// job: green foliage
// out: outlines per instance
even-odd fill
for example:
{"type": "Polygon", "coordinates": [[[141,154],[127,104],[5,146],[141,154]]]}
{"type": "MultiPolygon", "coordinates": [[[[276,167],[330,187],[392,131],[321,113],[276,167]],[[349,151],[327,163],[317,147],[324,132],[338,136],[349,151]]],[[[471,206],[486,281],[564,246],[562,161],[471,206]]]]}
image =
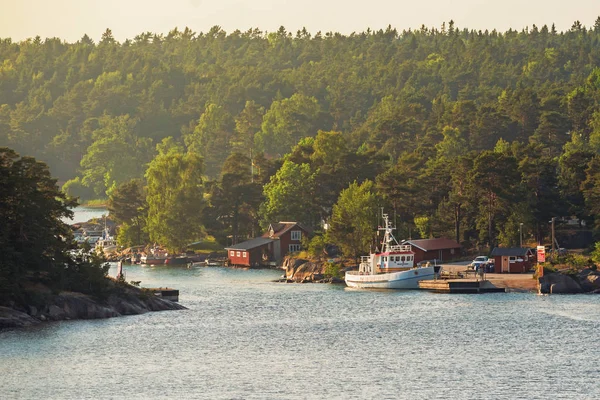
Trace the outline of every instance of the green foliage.
{"type": "Polygon", "coordinates": [[[128,115],[114,117],[104,116],[99,119],[99,128],[92,133],[94,141],[87,149],[86,153],[83,157],[80,164],[83,172],[82,184],[93,189],[96,195],[102,196],[111,192],[119,184],[142,175],[146,164],[152,158],[151,139],[140,137],[134,132],[137,122],[130,119],[128,115]]]}
{"type": "Polygon", "coordinates": [[[91,253],[76,258],[71,251],[76,249],[70,228],[60,219],[72,216],[71,208],[78,204],[58,189],[55,179],[51,177],[47,166],[31,157],[21,157],[11,149],[0,147],[0,218],[3,222],[0,227],[0,303],[9,300],[22,300],[27,280],[36,279],[51,287],[54,291],[67,290],[79,291],[101,296],[106,288],[106,278],[107,268],[102,259],[91,253]]]}
{"type": "Polygon", "coordinates": [[[425,216],[418,216],[414,218],[415,227],[417,228],[417,229],[421,238],[429,238],[431,231],[431,222],[429,217],[425,216]]]}
{"type": "Polygon", "coordinates": [[[596,242],[594,245],[594,249],[591,253],[590,256],[593,261],[598,264],[599,262],[600,264],[600,242],[596,242]]]}
{"type": "Polygon", "coordinates": [[[326,262],[325,267],[323,272],[326,277],[335,278],[343,278],[343,275],[341,271],[341,267],[340,264],[336,263],[326,262]]]}
{"type": "Polygon", "coordinates": [[[290,161],[285,161],[283,165],[265,186],[263,192],[265,200],[260,209],[261,220],[261,224],[265,229],[271,222],[284,221],[294,221],[301,222],[309,226],[316,226],[317,221],[316,219],[317,213],[313,200],[315,196],[315,175],[311,170],[309,164],[296,164],[290,161]]]}
{"type": "MultiPolygon", "coordinates": [[[[589,162],[600,152],[600,47],[598,21],[588,29],[577,22],[570,31],[557,32],[553,26],[504,32],[459,29],[452,23],[442,29],[366,31],[350,35],[298,33],[295,37],[284,29],[266,34],[255,29],[227,34],[218,26],[205,33],[175,30],[167,34],[143,33],[120,44],[107,29],[97,44],[86,35],[74,44],[54,38],[21,41],[0,39],[0,144],[46,161],[69,195],[87,199],[105,196],[130,179],[142,179],[154,153],[153,145],[170,136],[204,159],[204,173],[216,182],[203,188],[210,207],[203,211],[202,221],[221,241],[236,232],[239,237],[256,234],[256,220],[284,218],[315,221],[328,217],[341,191],[353,182],[374,181],[387,204],[397,213],[402,236],[415,229],[415,217],[428,217],[432,236],[449,235],[470,244],[514,242],[516,224],[524,222],[537,242],[547,236],[549,216],[573,215],[594,226],[599,217],[594,196],[597,177],[589,162]],[[255,184],[268,184],[285,160],[307,167],[308,184],[289,177],[293,185],[301,183],[310,187],[309,194],[295,199],[287,189],[280,204],[268,197],[258,215],[259,194],[241,184],[229,187],[222,167],[235,152],[253,158],[255,184]],[[303,209],[289,209],[294,202],[303,202],[303,209]],[[502,177],[503,167],[510,177],[502,177]]],[[[284,186],[279,177],[275,186],[284,186]]]]}
{"type": "Polygon", "coordinates": [[[162,245],[171,252],[182,252],[189,243],[197,241],[203,238],[205,234],[202,224],[202,211],[205,207],[203,181],[202,175],[203,167],[203,160],[196,153],[190,152],[184,153],[181,147],[177,145],[172,140],[166,139],[156,147],[159,153],[150,164],[146,172],[147,188],[147,195],[146,199],[148,206],[147,227],[151,240],[162,245]]]}
{"type": "Polygon", "coordinates": [[[342,191],[337,202],[334,206],[330,223],[326,238],[327,242],[337,245],[345,256],[355,258],[362,254],[368,253],[374,232],[374,224],[376,221],[378,200],[374,192],[374,184],[370,181],[366,181],[360,185],[356,182],[351,184],[348,188],[342,191]]]}
{"type": "Polygon", "coordinates": [[[264,150],[267,154],[284,154],[303,137],[316,135],[317,127],[317,120],[320,110],[318,102],[315,98],[296,93],[288,99],[278,100],[274,101],[269,109],[264,116],[261,130],[255,140],[257,148],[264,150]]]}
{"type": "Polygon", "coordinates": [[[126,247],[148,243],[146,231],[146,219],[148,208],[143,186],[141,180],[132,180],[121,184],[112,191],[108,203],[108,208],[110,215],[116,222],[121,224],[117,238],[119,245],[126,247]]]}
{"type": "Polygon", "coordinates": [[[312,257],[318,258],[323,256],[326,244],[325,240],[325,236],[321,234],[316,234],[311,238],[307,237],[309,236],[304,236],[302,240],[302,247],[305,248],[309,255],[312,257]]]}

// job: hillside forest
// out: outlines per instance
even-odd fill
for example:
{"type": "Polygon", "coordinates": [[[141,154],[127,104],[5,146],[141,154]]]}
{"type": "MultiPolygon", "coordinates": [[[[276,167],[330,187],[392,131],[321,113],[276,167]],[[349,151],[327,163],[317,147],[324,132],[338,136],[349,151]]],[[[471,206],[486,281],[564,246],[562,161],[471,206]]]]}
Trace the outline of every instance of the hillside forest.
{"type": "Polygon", "coordinates": [[[591,28],[576,21],[568,31],[558,32],[553,25],[501,32],[460,29],[451,21],[437,28],[368,30],[348,35],[330,32],[263,32],[257,29],[227,33],[217,26],[206,32],[174,29],[167,34],[147,32],[119,43],[108,28],[97,43],[85,35],[73,44],[57,38],[34,38],[20,42],[0,38],[0,145],[45,162],[67,195],[83,200],[108,198],[111,214],[121,225],[119,240],[124,246],[155,241],[175,250],[211,234],[223,245],[253,237],[274,221],[300,221],[318,231],[326,220],[333,230],[332,237],[349,238],[359,227],[353,225],[361,213],[376,227],[378,207],[384,207],[397,221],[400,238],[447,236],[469,246],[519,245],[520,233],[531,242],[547,242],[552,218],[569,218],[594,231],[600,228],[600,16],[591,28]]]}

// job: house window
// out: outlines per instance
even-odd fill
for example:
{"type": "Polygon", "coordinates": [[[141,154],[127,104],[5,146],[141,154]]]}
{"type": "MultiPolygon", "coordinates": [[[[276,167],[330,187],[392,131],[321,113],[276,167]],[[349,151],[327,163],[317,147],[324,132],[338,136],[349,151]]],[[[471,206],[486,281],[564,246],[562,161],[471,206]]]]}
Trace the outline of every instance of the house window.
{"type": "Polygon", "coordinates": [[[455,254],[455,249],[453,248],[451,249],[450,250],[450,254],[453,254],[451,255],[455,254]]]}
{"type": "Polygon", "coordinates": [[[302,236],[302,232],[298,230],[299,231],[291,231],[291,240],[300,241],[302,236]]]}
{"type": "Polygon", "coordinates": [[[243,252],[242,255],[244,258],[247,256],[247,252],[243,252]]]}
{"type": "Polygon", "coordinates": [[[230,256],[233,257],[235,253],[234,251],[230,251],[230,256]]]}
{"type": "Polygon", "coordinates": [[[509,256],[509,262],[511,263],[513,263],[518,259],[514,256],[509,256]]]}
{"type": "Polygon", "coordinates": [[[301,249],[301,245],[297,244],[290,244],[289,247],[289,252],[293,252],[300,251],[301,249]]]}
{"type": "Polygon", "coordinates": [[[237,258],[238,257],[240,257],[240,253],[242,252],[238,251],[236,253],[237,258]]]}

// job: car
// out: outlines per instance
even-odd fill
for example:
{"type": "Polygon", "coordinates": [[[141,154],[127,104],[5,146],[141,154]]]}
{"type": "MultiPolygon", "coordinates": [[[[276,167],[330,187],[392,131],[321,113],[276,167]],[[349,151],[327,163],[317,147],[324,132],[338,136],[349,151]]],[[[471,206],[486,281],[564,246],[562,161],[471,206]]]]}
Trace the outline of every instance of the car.
{"type": "Polygon", "coordinates": [[[486,256],[477,256],[472,262],[469,266],[473,268],[473,270],[478,271],[480,267],[484,267],[485,268],[488,264],[490,259],[486,256]]]}

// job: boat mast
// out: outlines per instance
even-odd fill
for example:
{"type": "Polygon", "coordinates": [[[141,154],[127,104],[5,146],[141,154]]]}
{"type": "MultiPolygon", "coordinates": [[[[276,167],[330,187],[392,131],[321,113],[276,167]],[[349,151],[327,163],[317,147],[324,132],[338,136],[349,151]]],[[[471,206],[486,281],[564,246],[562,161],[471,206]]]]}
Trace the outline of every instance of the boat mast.
{"type": "Polygon", "coordinates": [[[378,229],[384,231],[384,236],[382,242],[382,252],[388,252],[393,245],[398,243],[394,236],[392,232],[395,228],[389,220],[389,215],[383,212],[383,207],[382,210],[382,216],[384,224],[384,227],[378,229]]]}

